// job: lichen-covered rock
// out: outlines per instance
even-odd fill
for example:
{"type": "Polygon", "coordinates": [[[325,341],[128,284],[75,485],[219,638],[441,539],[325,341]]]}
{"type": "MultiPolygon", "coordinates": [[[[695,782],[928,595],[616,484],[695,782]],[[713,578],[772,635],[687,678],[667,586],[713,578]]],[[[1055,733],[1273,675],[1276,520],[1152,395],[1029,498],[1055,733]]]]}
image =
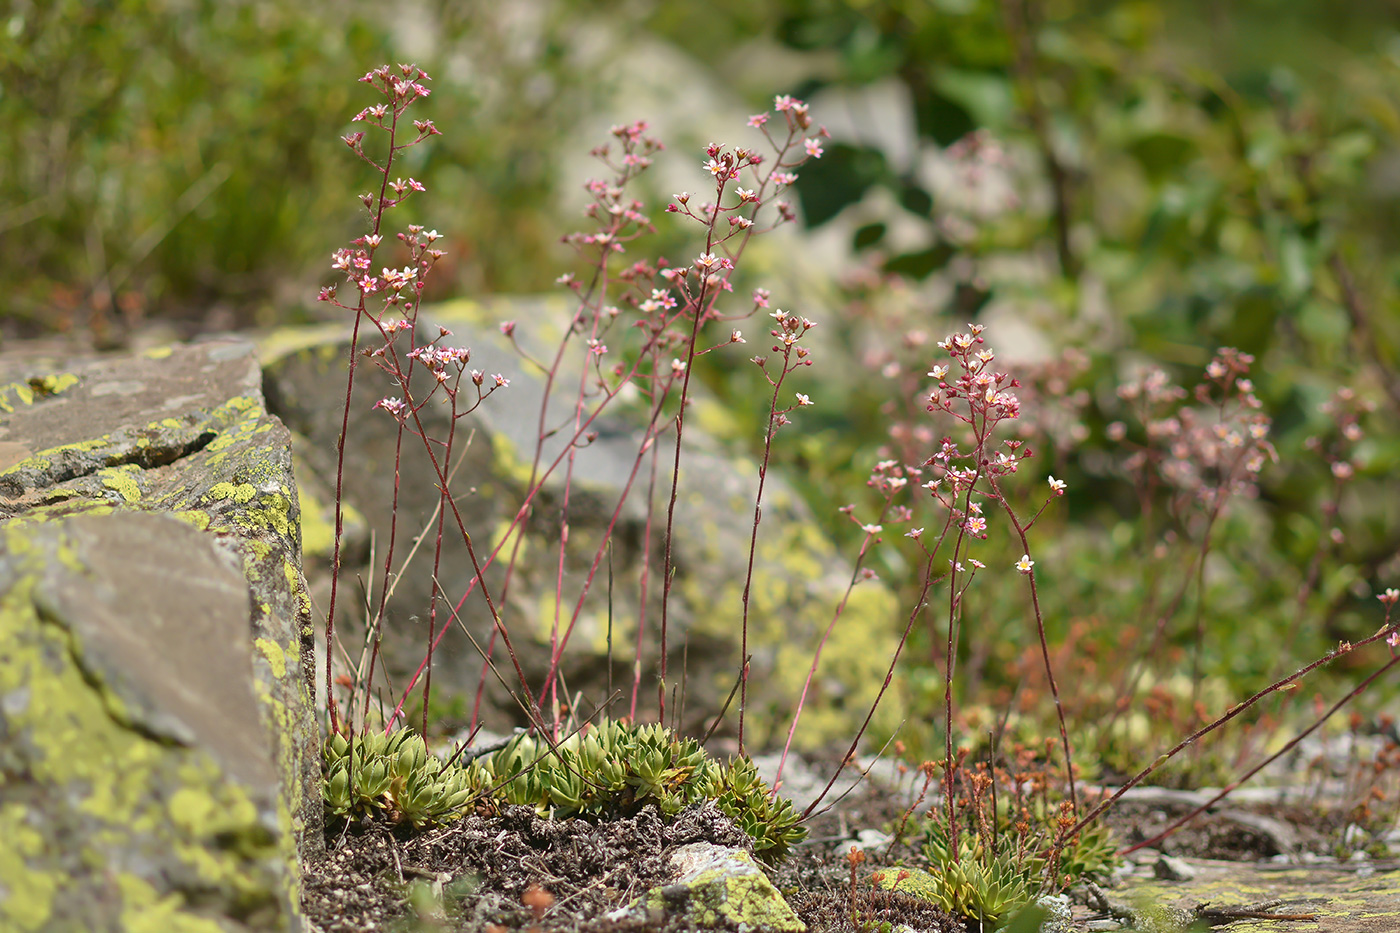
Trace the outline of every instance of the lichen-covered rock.
{"type": "MultiPolygon", "coordinates": [[[[678,687],[686,667],[685,727],[694,729],[718,712],[738,673],[742,602],[758,464],[723,448],[702,427],[724,412],[703,396],[686,431],[674,551],[676,575],[668,621],[669,687],[678,687]]],[[[458,424],[454,490],[458,510],[483,561],[501,541],[529,486],[544,384],[537,369],[524,365],[495,324],[518,319],[516,338],[538,357],[572,311],[554,299],[499,299],[488,304],[464,301],[424,308],[425,334],[449,327],[448,343],[472,348],[471,366],[505,375],[511,384],[458,424]]],[[[753,748],[781,740],[820,637],[852,576],[849,563],[816,528],[807,505],[775,470],[768,475],[751,596],[749,648],[753,656],[745,737],[753,748]]],[[[532,683],[543,681],[554,620],[566,627],[634,463],[643,432],[637,403],[622,400],[592,426],[598,432],[573,463],[563,600],[556,600],[563,467],[554,474],[532,505],[503,613],[532,683]]],[[[650,536],[651,585],[645,608],[639,598],[650,460],[642,462],[573,633],[562,671],[571,690],[601,701],[611,686],[629,693],[639,621],[644,609],[642,718],[654,714],[659,647],[662,544],[671,462],[670,431],[658,441],[657,511],[650,536]]],[[[371,407],[381,397],[403,394],[363,361],[358,370],[344,477],[347,499],[376,533],[375,567],[361,543],[342,552],[341,626],[361,624],[365,599],[354,581],[363,580],[379,593],[391,514],[396,458],[400,478],[396,568],[439,504],[432,469],[416,438],[407,435],[399,455],[396,421],[371,407]]],[[[901,614],[889,589],[872,580],[857,585],[827,645],[797,739],[800,745],[820,746],[853,736],[878,691],[895,645],[901,614]]],[[[300,453],[327,489],[333,488],[348,355],[348,326],[280,330],[260,340],[270,409],[310,445],[300,453]]],[[[431,534],[394,586],[385,632],[388,666],[399,683],[423,656],[433,575],[431,534]]],[[[433,661],[434,696],[475,693],[482,661],[467,639],[452,631],[433,661]]],[[[449,520],[438,578],[455,600],[473,577],[471,562],[449,520]]],[[[475,593],[460,614],[480,642],[491,632],[487,608],[475,593]]],[[[448,412],[434,403],[421,412],[430,435],[446,436],[448,412]]],[[[514,541],[485,575],[492,594],[499,594],[514,541]]],[[[551,409],[551,428],[562,424],[572,405],[563,390],[551,409]]],[[[546,440],[543,465],[562,451],[568,433],[560,430],[546,440]]],[[[497,689],[496,708],[506,718],[518,716],[516,701],[497,689]]],[[[897,720],[892,702],[873,728],[887,731],[897,720]]],[[[556,385],[577,387],[577,375],[565,372],[556,385]]]]}
{"type": "Polygon", "coordinates": [[[806,927],[757,864],[742,850],[701,842],[680,847],[670,856],[675,878],[670,884],[653,889],[636,902],[609,915],[613,921],[652,921],[659,927],[667,920],[681,918],[695,926],[707,929],[735,930],[739,933],[803,933],[806,927]]]}
{"type": "Polygon", "coordinates": [[[27,930],[150,930],[287,929],[295,925],[298,848],[320,845],[319,741],[312,698],[309,607],[300,570],[299,510],[287,431],[263,409],[257,360],[246,341],[217,341],[109,359],[45,360],[30,351],[0,356],[0,779],[0,832],[16,843],[0,853],[0,928],[27,930]]]}

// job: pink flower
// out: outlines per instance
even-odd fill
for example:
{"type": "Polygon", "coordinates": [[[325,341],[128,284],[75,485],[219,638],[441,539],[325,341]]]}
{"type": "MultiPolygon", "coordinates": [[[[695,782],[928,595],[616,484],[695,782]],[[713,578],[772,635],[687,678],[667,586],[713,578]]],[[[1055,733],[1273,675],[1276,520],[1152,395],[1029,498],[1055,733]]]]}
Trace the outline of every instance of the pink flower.
{"type": "Polygon", "coordinates": [[[750,117],[748,121],[748,126],[756,128],[761,128],[769,119],[766,114],[757,114],[750,117]]]}
{"type": "Polygon", "coordinates": [[[382,398],[372,406],[372,410],[378,409],[382,409],[394,416],[399,417],[405,408],[405,404],[402,399],[396,397],[382,398]]]}
{"type": "Polygon", "coordinates": [[[808,138],[803,141],[808,158],[821,158],[823,151],[819,138],[808,138]]]}

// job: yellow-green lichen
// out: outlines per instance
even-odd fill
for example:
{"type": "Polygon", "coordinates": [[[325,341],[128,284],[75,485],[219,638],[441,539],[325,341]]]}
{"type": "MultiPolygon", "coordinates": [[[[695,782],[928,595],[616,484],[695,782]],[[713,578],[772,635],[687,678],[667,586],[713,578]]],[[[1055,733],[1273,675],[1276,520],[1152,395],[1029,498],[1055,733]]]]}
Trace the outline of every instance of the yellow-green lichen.
{"type": "Polygon", "coordinates": [[[0,409],[10,413],[15,412],[15,403],[24,406],[32,405],[34,398],[33,388],[26,383],[10,383],[0,388],[0,409]]]}
{"type": "Polygon", "coordinates": [[[127,502],[138,502],[142,497],[141,487],[136,478],[141,472],[140,466],[135,464],[128,464],[117,467],[101,469],[98,474],[104,486],[118,493],[127,502]]]}
{"type": "Polygon", "coordinates": [[[183,898],[173,893],[162,896],[155,888],[142,878],[127,872],[121,872],[115,879],[122,897],[121,928],[128,933],[220,933],[223,929],[214,919],[186,913],[183,898]]]}
{"type": "Polygon", "coordinates": [[[158,360],[167,358],[172,355],[174,349],[170,346],[164,346],[147,349],[142,355],[149,359],[158,360]]]}
{"type": "Polygon", "coordinates": [[[206,510],[180,509],[169,513],[202,531],[209,528],[211,521],[211,516],[206,510]]]}
{"type": "Polygon", "coordinates": [[[211,421],[224,427],[205,449],[210,453],[209,464],[214,467],[223,461],[232,447],[256,434],[263,410],[259,399],[249,396],[239,396],[230,399],[214,411],[211,421]]]}
{"type": "Polygon", "coordinates": [[[228,482],[220,482],[210,487],[207,494],[209,498],[221,500],[230,499],[239,504],[246,504],[256,495],[257,491],[255,487],[247,483],[236,484],[228,482]]]}
{"type": "MultiPolygon", "coordinates": [[[[1163,882],[1150,879],[1134,880],[1129,902],[1142,911],[1157,905],[1192,905],[1203,902],[1219,907],[1260,902],[1279,898],[1290,899],[1304,894],[1307,898],[1307,913],[1315,914],[1322,929],[1330,929],[1336,924],[1356,923],[1358,929],[1400,929],[1400,887],[1394,873],[1379,872],[1370,878],[1320,867],[1272,868],[1265,872],[1250,864],[1217,868],[1211,865],[1189,882],[1163,882]]],[[[1229,929],[1241,933],[1278,933],[1280,922],[1261,919],[1241,919],[1231,923],[1229,929]]],[[[1280,906],[1278,912],[1292,912],[1286,907],[1280,906]]]]}
{"type": "Polygon", "coordinates": [[[55,873],[32,867],[27,860],[41,854],[45,846],[43,835],[27,822],[28,811],[23,803],[0,804],[0,833],[6,844],[0,847],[0,888],[6,892],[0,901],[0,927],[27,933],[41,928],[51,915],[55,898],[60,887],[59,876],[55,873]]]}
{"type": "Polygon", "coordinates": [[[66,452],[84,452],[103,448],[111,442],[108,434],[101,437],[45,449],[1,471],[0,475],[7,475],[25,470],[42,470],[52,466],[53,460],[60,457],[66,452]]]}
{"type": "MultiPolygon", "coordinates": [[[[831,575],[834,547],[817,530],[802,522],[760,528],[758,560],[749,600],[749,644],[768,647],[774,654],[763,666],[767,672],[757,694],[750,688],[750,707],[769,711],[752,717],[756,744],[766,740],[765,730],[786,729],[823,632],[831,624],[847,580],[831,575]]],[[[878,693],[897,640],[898,604],[893,594],[877,582],[862,582],[854,588],[822,651],[821,661],[795,738],[801,747],[818,747],[832,740],[850,740],[878,693]]],[[[696,628],[724,639],[735,639],[742,613],[742,578],[728,580],[717,586],[693,577],[679,579],[678,586],[697,617],[696,628]]],[[[695,523],[703,561],[723,567],[722,535],[716,522],[695,523]]],[[[875,734],[886,732],[898,721],[893,703],[884,704],[870,726],[875,734]]]]}
{"type": "MultiPolygon", "coordinates": [[[[764,874],[754,866],[753,872],[737,873],[717,868],[700,874],[685,885],[690,893],[689,903],[690,917],[701,928],[720,928],[758,929],[799,933],[807,928],[764,874]]],[[[669,904],[665,889],[654,889],[646,899],[647,908],[659,911],[667,911],[669,904]]],[[[733,856],[735,861],[754,865],[747,853],[740,852],[733,856]]]]}
{"type": "MultiPolygon", "coordinates": [[[[23,528],[10,524],[0,530],[0,548],[20,561],[18,581],[0,596],[0,639],[6,646],[7,662],[0,666],[0,696],[26,690],[28,703],[7,715],[6,732],[13,754],[22,754],[32,784],[52,789],[54,799],[68,801],[69,813],[84,825],[80,850],[64,852],[65,864],[89,865],[99,879],[116,854],[135,845],[160,848],[238,902],[263,903],[286,879],[268,874],[279,850],[243,791],[229,782],[204,752],[165,745],[134,728],[116,696],[76,663],[81,646],[60,619],[39,616],[34,590],[46,567],[75,562],[62,558],[72,550],[59,534],[38,545],[31,536],[37,525],[23,528]],[[175,787],[167,805],[157,788],[175,787]]],[[[7,805],[0,813],[0,827],[7,842],[0,857],[0,886],[12,895],[0,901],[1,928],[34,929],[45,922],[58,898],[82,897],[84,880],[59,865],[52,840],[34,841],[35,828],[25,828],[22,805],[7,805]]],[[[160,892],[138,876],[118,874],[123,930],[200,931],[220,929],[214,921],[191,912],[182,894],[160,892]]]]}
{"type": "Polygon", "coordinates": [[[280,681],[286,674],[286,658],[280,646],[267,638],[257,638],[254,643],[268,663],[272,671],[274,678],[280,681]]]}
{"type": "Polygon", "coordinates": [[[10,414],[16,410],[15,405],[28,406],[34,404],[36,398],[40,400],[59,394],[79,382],[79,377],[72,373],[60,373],[31,378],[26,382],[15,382],[0,387],[0,409],[10,414]]]}
{"type": "Polygon", "coordinates": [[[531,478],[531,463],[523,458],[514,442],[502,432],[496,432],[491,435],[492,457],[491,475],[515,484],[523,489],[527,487],[531,478]]]}
{"type": "MultiPolygon", "coordinates": [[[[299,511],[301,520],[302,553],[304,562],[330,557],[334,549],[335,517],[333,503],[324,503],[309,491],[309,483],[299,482],[297,490],[299,511]]],[[[343,503],[343,521],[348,525],[363,524],[363,518],[347,503],[343,503]]],[[[299,475],[309,474],[309,467],[294,453],[294,472],[299,475]]]]}
{"type": "Polygon", "coordinates": [[[288,356],[313,350],[324,352],[327,346],[344,341],[348,342],[349,328],[342,324],[328,324],[297,327],[283,327],[264,332],[256,337],[258,356],[264,368],[269,367],[288,356]]]}

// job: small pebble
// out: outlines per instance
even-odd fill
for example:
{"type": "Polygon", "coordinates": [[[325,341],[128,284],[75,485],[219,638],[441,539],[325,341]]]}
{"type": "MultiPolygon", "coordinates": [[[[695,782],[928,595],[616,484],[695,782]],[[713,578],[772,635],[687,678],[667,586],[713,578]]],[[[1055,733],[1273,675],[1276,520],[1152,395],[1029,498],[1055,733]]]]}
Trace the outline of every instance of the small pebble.
{"type": "Polygon", "coordinates": [[[867,828],[859,831],[855,840],[850,843],[850,847],[856,848],[862,851],[878,848],[887,844],[891,839],[890,835],[875,829],[867,828]]]}
{"type": "Polygon", "coordinates": [[[1173,881],[1190,881],[1197,875],[1197,870],[1182,859],[1166,855],[1162,855],[1153,866],[1156,878],[1173,881]]]}
{"type": "Polygon", "coordinates": [[[1084,929],[1089,933],[1108,933],[1108,931],[1116,931],[1122,929],[1122,925],[1117,921],[1110,919],[1102,919],[1086,921],[1084,929]]]}

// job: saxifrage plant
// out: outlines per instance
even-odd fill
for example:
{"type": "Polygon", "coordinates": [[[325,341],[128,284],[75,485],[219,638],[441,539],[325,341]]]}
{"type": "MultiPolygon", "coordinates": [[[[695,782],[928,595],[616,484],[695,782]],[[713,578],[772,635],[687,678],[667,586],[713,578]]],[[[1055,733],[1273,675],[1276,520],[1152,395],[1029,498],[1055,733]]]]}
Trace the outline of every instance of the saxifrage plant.
{"type": "MultiPolygon", "coordinates": [[[[662,543],[657,710],[665,717],[671,683],[666,648],[681,458],[695,362],[707,354],[746,341],[728,321],[769,308],[769,292],[756,288],[746,310],[728,310],[731,278],[751,236],[767,228],[759,215],[804,161],[822,156],[824,131],[813,133],[806,104],[785,96],[775,100],[787,131],[770,135],[765,114],[749,121],[771,143],[772,157],[748,148],[710,145],[704,165],[715,187],[712,201],[677,194],[666,209],[699,225],[704,251],[684,265],[620,259],[651,226],[639,202],[624,192],[661,148],[640,123],[614,128],[621,154],[597,150],[614,177],[588,184],[597,231],[566,237],[591,267],[590,278],[562,277],[578,303],[553,361],[538,364],[547,381],[526,501],[490,553],[477,552],[450,488],[458,421],[510,382],[468,367],[470,350],[450,345],[448,331],[427,332],[418,319],[424,279],[442,255],[436,232],[415,225],[399,236],[410,264],[374,273],[384,213],[424,186],[392,176],[397,154],[438,132],[431,121],[413,121],[417,135],[407,144],[398,140],[408,107],[428,94],[423,71],[407,66],[370,72],[364,79],[389,99],[355,118],[388,134],[388,155],[379,163],[364,149],[364,132],[345,140],[381,177],[380,191],[362,196],[373,220],[371,233],[335,254],[334,265],[358,296],[355,305],[342,304],[333,285],[321,297],[356,314],[339,458],[342,474],[353,381],[361,355],[390,376],[398,393],[374,405],[398,423],[400,442],[417,437],[429,457],[439,495],[432,577],[437,581],[443,535],[455,531],[466,545],[474,576],[459,597],[436,590],[428,610],[428,644],[422,664],[385,720],[386,734],[399,726],[408,693],[422,679],[425,715],[434,651],[469,596],[479,594],[493,626],[483,653],[483,681],[502,651],[514,674],[513,691],[533,730],[498,753],[490,767],[510,798],[559,815],[605,812],[653,799],[664,813],[703,799],[719,800],[771,856],[800,839],[799,821],[743,758],[725,769],[708,762],[698,745],[654,727],[609,724],[575,729],[559,673],[561,659],[581,614],[583,597],[566,613],[562,582],[567,533],[559,534],[560,572],[546,683],[531,684],[483,571],[498,558],[513,568],[530,502],[556,472],[562,474],[564,530],[576,459],[592,439],[598,417],[630,386],[650,412],[614,519],[642,470],[658,475],[659,438],[674,431],[664,518],[648,496],[648,539],[654,522],[662,543]],[[571,349],[584,357],[575,405],[562,419],[547,415],[564,354],[571,349]],[[447,437],[430,437],[421,416],[426,405],[442,403],[451,413],[447,437]],[[557,433],[566,438],[562,452],[548,459],[543,442],[557,433]],[[415,393],[414,372],[429,374],[428,390],[415,393]],[[723,322],[727,337],[708,337],[707,326],[723,322]]],[[[1066,484],[1050,475],[1048,496],[1037,505],[1013,479],[1033,453],[1003,426],[1022,417],[1019,380],[993,366],[997,358],[976,323],[941,340],[922,406],[952,429],[920,459],[883,459],[870,475],[879,510],[868,519],[842,509],[864,536],[846,592],[875,573],[863,563],[888,526],[905,525],[917,557],[916,595],[875,703],[885,698],[905,642],[921,620],[942,643],[944,763],[941,801],[931,817],[927,855],[949,882],[944,900],[970,918],[1001,918],[1030,896],[1059,889],[1072,874],[1104,865],[1104,840],[1089,827],[1113,801],[1202,737],[1341,654],[1378,640],[1390,644],[1391,658],[1306,731],[1310,731],[1395,665],[1400,636],[1390,622],[1391,590],[1381,597],[1388,614],[1381,630],[1356,646],[1347,645],[1280,679],[1202,725],[1091,809],[1083,803],[1039,592],[1031,531],[1066,484]],[[964,816],[985,817],[958,800],[966,789],[954,743],[954,693],[969,589],[988,565],[975,555],[995,521],[1004,522],[1022,555],[1011,568],[1025,580],[1033,630],[1056,715],[1066,797],[1050,832],[1012,857],[977,828],[968,836],[964,816]]],[[[1248,355],[1225,349],[1211,362],[1194,408],[1178,413],[1169,460],[1138,459],[1185,493],[1202,526],[1196,580],[1210,550],[1210,527],[1269,458],[1268,423],[1250,389],[1248,355]]],[[[343,720],[329,669],[326,682],[333,737],[327,760],[337,769],[326,795],[347,814],[381,808],[416,823],[439,819],[475,793],[474,772],[415,771],[419,745],[399,731],[356,761],[353,741],[369,722],[370,684],[355,683],[343,720]]],[[[776,435],[811,398],[784,394],[788,375],[813,363],[805,338],[815,323],[799,314],[773,310],[770,352],[751,358],[771,387],[750,546],[751,558],[761,531],[763,485],[776,435]]],[[[738,616],[743,658],[736,680],[739,752],[744,753],[751,561],[738,616]]],[[[377,607],[371,604],[369,672],[375,669],[398,529],[390,528],[377,607]]],[[[818,673],[823,647],[842,618],[843,599],[814,650],[807,686],[818,673]]],[[[808,695],[806,688],[796,702],[776,786],[808,695]]],[[[642,682],[640,636],[628,714],[635,714],[642,682]]],[[[606,555],[606,535],[588,565],[584,596],[606,555]]],[[[333,582],[326,638],[333,655],[336,589],[333,582]]],[[[842,761],[852,758],[871,720],[868,714],[842,761]]],[[[775,224],[793,219],[792,208],[777,200],[775,224]]],[[[342,522],[337,474],[337,556],[342,522]]],[[[1204,632],[1197,626],[1195,658],[1201,657],[1204,632]]]]}

